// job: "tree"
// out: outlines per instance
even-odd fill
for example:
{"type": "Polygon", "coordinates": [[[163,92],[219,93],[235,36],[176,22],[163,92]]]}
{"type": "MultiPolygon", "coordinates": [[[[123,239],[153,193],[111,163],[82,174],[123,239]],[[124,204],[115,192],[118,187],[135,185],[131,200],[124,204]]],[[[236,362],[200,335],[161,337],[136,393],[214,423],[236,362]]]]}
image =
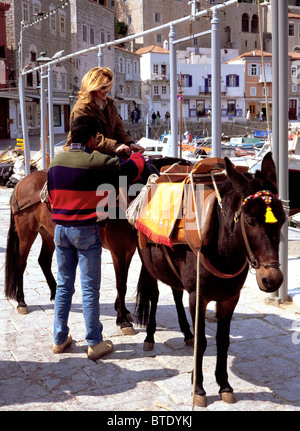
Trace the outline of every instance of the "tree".
{"type": "Polygon", "coordinates": [[[125,22],[122,22],[115,18],[114,26],[115,28],[115,39],[120,39],[118,38],[127,37],[128,27],[125,22]]]}

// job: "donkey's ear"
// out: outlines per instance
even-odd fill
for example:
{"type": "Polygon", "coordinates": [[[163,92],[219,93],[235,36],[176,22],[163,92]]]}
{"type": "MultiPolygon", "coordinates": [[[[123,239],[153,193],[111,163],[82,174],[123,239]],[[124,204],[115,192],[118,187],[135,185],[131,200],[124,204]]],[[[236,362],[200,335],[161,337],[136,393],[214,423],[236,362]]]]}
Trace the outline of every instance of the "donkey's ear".
{"type": "Polygon", "coordinates": [[[227,175],[230,180],[236,188],[240,189],[244,189],[244,188],[248,183],[248,179],[241,173],[236,170],[234,164],[230,161],[228,157],[225,157],[224,160],[227,173],[227,175]]]}
{"type": "Polygon", "coordinates": [[[268,152],[264,157],[262,161],[261,170],[261,171],[268,181],[272,182],[277,188],[277,180],[276,169],[275,164],[272,157],[272,153],[268,152]]]}

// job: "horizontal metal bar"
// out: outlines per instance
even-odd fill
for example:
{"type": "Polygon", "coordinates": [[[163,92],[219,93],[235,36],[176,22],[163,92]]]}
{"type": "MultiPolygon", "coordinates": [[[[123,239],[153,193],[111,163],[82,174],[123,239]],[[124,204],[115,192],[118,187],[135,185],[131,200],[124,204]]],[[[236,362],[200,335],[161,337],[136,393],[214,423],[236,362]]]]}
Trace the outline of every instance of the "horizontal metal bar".
{"type": "Polygon", "coordinates": [[[66,60],[71,59],[86,53],[95,51],[99,49],[121,44],[127,41],[133,40],[148,34],[170,27],[170,25],[176,25],[187,21],[194,20],[194,18],[200,17],[206,14],[208,10],[212,11],[216,10],[217,11],[237,3],[239,0],[230,0],[218,5],[212,6],[208,9],[206,9],[196,13],[195,15],[189,15],[181,18],[159,26],[122,38],[112,41],[100,44],[99,45],[84,49],[57,59],[49,61],[49,62],[31,69],[21,72],[21,76],[37,71],[46,66],[53,65],[66,60]]]}

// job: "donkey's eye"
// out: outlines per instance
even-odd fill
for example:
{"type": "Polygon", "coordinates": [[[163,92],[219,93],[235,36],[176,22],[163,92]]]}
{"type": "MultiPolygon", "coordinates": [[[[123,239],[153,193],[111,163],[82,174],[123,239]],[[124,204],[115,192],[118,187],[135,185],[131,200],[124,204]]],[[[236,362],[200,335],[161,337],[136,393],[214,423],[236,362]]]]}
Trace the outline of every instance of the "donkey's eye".
{"type": "Polygon", "coordinates": [[[247,216],[246,221],[250,226],[255,226],[256,224],[256,219],[252,217],[248,217],[247,216]]]}

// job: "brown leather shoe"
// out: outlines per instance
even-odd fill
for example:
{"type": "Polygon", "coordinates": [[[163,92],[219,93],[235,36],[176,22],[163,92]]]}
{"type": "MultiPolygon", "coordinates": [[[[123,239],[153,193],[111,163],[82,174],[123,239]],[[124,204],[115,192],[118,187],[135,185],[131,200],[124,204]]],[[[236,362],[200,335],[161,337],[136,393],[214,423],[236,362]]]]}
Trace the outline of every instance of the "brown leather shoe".
{"type": "Polygon", "coordinates": [[[113,345],[112,341],[108,340],[104,341],[102,341],[102,342],[94,346],[89,346],[88,348],[88,352],[87,354],[89,359],[96,360],[109,353],[113,351],[113,345]]]}
{"type": "Polygon", "coordinates": [[[59,345],[53,344],[53,348],[52,349],[55,354],[63,353],[63,352],[67,346],[69,346],[72,342],[72,338],[70,334],[69,334],[66,341],[62,344],[59,345]]]}

